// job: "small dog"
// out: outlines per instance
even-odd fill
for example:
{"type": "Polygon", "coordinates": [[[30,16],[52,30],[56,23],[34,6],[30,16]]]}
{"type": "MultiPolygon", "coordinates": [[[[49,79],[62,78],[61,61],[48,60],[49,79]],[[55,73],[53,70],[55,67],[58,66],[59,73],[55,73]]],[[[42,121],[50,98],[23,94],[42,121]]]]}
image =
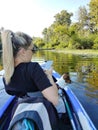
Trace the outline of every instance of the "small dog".
{"type": "Polygon", "coordinates": [[[65,74],[64,72],[63,79],[64,79],[66,83],[71,83],[71,80],[68,72],[66,72],[65,74]]]}
{"type": "Polygon", "coordinates": [[[60,79],[57,80],[56,83],[58,87],[58,88],[62,88],[66,87],[66,85],[71,83],[72,81],[71,80],[68,72],[67,72],[63,74],[60,79]]]}

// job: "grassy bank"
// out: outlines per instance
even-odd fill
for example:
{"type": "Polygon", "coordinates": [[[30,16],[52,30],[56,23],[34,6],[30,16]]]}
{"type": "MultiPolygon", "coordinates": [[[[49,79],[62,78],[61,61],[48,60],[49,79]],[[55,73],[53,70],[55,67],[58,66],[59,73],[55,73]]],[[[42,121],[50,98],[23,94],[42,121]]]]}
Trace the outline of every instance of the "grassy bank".
{"type": "Polygon", "coordinates": [[[71,54],[84,55],[94,55],[98,56],[98,50],[70,50],[63,49],[59,50],[54,50],[59,53],[63,53],[68,54],[68,53],[71,54]]]}

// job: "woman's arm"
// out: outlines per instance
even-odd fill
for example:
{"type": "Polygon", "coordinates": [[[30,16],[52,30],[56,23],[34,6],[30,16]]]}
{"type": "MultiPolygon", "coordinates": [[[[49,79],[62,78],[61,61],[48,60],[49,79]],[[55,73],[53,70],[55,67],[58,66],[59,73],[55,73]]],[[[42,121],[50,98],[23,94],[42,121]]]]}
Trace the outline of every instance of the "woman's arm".
{"type": "Polygon", "coordinates": [[[45,70],[45,72],[49,80],[52,85],[52,86],[47,88],[42,91],[42,93],[46,99],[53,103],[55,105],[59,104],[58,103],[58,90],[56,84],[53,79],[52,76],[52,69],[48,70],[45,70]]]}

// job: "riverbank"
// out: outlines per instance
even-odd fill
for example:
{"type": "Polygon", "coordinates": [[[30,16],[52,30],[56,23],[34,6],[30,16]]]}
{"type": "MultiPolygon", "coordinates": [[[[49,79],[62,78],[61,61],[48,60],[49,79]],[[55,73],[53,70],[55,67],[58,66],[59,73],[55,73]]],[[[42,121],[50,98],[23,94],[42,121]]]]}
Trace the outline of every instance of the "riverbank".
{"type": "Polygon", "coordinates": [[[58,50],[52,50],[59,53],[71,54],[80,55],[87,55],[85,56],[90,55],[98,56],[98,50],[89,50],[91,49],[87,50],[69,50],[65,49],[62,49],[58,50]]]}

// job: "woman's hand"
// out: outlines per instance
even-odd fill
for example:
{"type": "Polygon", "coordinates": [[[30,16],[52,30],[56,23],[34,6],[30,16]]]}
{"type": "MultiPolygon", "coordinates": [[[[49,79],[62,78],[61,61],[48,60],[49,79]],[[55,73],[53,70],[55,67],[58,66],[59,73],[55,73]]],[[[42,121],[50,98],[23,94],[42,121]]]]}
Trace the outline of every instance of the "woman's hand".
{"type": "Polygon", "coordinates": [[[52,67],[48,70],[44,70],[44,71],[47,76],[48,77],[52,76],[53,67],[52,69],[52,67]]]}

